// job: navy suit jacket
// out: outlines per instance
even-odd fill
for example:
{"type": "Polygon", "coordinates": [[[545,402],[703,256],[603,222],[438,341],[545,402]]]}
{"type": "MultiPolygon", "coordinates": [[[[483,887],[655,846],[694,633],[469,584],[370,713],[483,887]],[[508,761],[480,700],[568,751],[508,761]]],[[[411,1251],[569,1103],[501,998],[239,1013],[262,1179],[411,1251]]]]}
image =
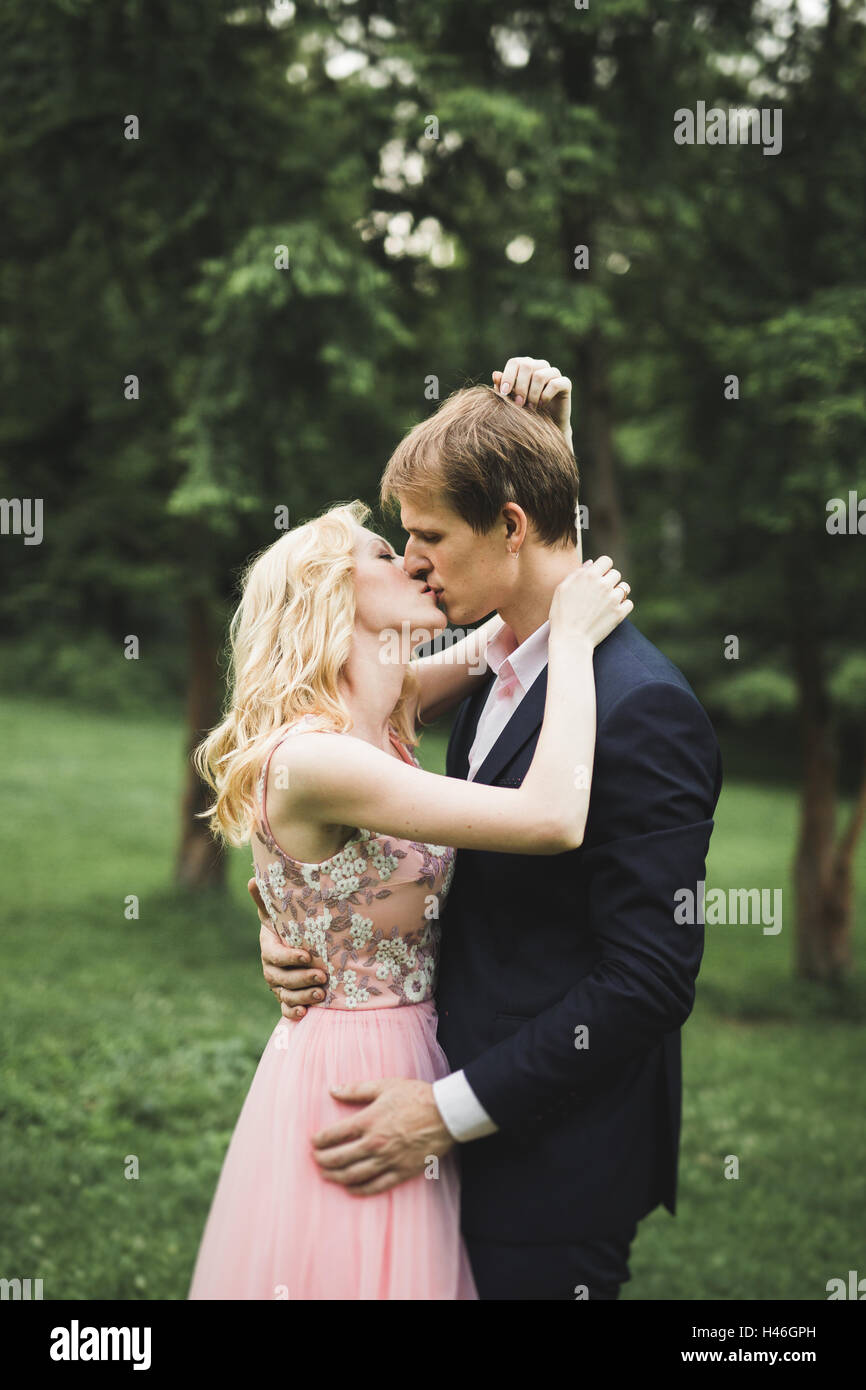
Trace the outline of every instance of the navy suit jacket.
{"type": "MultiPolygon", "coordinates": [[[[468,1238],[521,1243],[564,1243],[614,1234],[661,1203],[675,1212],[681,1104],[681,1027],[691,1011],[703,948],[703,927],[675,922],[676,892],[702,881],[722,772],[719,747],[709,719],[681,672],[626,619],[594,651],[598,731],[588,818],[583,846],[551,857],[461,850],[443,916],[438,984],[439,1039],[453,1070],[463,1068],[469,1083],[500,1132],[460,1145],[463,1231],[468,1238]]],[[[478,783],[518,787],[531,763],[543,717],[547,678],[546,667],[523,699],[475,776],[478,783]]],[[[492,681],[492,673],[459,709],[448,748],[447,775],[465,779],[476,725],[492,681]]]]}

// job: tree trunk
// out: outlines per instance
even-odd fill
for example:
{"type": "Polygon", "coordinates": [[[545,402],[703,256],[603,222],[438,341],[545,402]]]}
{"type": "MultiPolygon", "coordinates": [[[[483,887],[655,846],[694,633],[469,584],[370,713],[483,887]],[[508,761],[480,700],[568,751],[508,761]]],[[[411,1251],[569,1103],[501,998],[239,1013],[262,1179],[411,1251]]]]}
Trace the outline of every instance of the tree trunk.
{"type": "Polygon", "coordinates": [[[852,889],[852,856],[866,813],[866,777],[847,831],[836,845],[835,832],[837,798],[836,755],[817,644],[802,633],[795,647],[795,665],[800,697],[800,722],[804,772],[802,789],[800,829],[794,869],[796,892],[796,974],[807,979],[840,984],[851,967],[852,889]]]}
{"type": "Polygon", "coordinates": [[[221,682],[219,678],[218,659],[219,651],[209,604],[205,598],[196,595],[188,600],[187,612],[190,665],[187,710],[188,739],[187,744],[186,775],[181,814],[181,834],[176,867],[176,881],[186,887],[221,887],[225,878],[225,855],[222,842],[214,838],[205,820],[196,819],[196,813],[203,811],[212,799],[211,790],[201,781],[190,760],[192,751],[219,718],[221,682]]]}
{"type": "Polygon", "coordinates": [[[827,905],[827,933],[830,944],[831,962],[835,974],[841,977],[847,974],[852,966],[851,943],[853,919],[853,865],[854,853],[866,819],[866,766],[864,766],[859,792],[848,826],[833,853],[827,905]]]}

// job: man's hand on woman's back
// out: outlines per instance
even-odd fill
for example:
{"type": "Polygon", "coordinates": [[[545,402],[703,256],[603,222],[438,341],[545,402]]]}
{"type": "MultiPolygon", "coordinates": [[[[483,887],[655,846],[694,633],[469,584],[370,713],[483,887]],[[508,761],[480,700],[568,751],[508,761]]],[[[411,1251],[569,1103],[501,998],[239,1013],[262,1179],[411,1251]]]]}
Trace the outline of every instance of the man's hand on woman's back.
{"type": "Polygon", "coordinates": [[[291,947],[280,940],[272,924],[254,878],[248,881],[248,889],[257,907],[260,921],[260,944],[264,978],[280,1003],[283,1016],[293,1021],[304,1017],[307,1008],[322,1002],[327,981],[327,967],[321,958],[313,955],[307,947],[291,947]]]}

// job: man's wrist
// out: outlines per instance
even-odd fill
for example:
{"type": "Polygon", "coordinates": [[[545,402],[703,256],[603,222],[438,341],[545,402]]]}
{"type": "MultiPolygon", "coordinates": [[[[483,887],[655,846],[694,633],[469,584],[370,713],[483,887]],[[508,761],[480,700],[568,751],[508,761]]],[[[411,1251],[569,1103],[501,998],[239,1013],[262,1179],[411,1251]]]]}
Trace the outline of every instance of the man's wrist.
{"type": "Polygon", "coordinates": [[[433,1083],[433,1096],[446,1129],[457,1142],[467,1142],[496,1132],[498,1127],[477,1099],[462,1069],[433,1083]]]}

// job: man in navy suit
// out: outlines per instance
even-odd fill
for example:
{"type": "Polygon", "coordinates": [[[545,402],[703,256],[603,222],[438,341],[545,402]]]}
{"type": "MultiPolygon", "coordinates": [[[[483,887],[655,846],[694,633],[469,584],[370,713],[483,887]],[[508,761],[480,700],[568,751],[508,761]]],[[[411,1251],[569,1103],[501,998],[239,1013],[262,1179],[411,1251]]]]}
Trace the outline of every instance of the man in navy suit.
{"type": "MultiPolygon", "coordinates": [[[[639,1220],[660,1203],[675,1212],[681,1104],[681,1028],[692,1009],[704,929],[676,921],[677,892],[701,884],[721,779],[720,751],[711,724],[683,675],[626,619],[595,650],[597,734],[588,823],[582,847],[550,858],[461,850],[444,913],[438,982],[439,1039],[454,1070],[435,1084],[397,1079],[344,1088],[339,1097],[365,1107],[314,1141],[328,1176],[363,1197],[417,1175],[433,1155],[461,1146],[462,1226],[481,1299],[615,1299],[628,1276],[628,1254],[639,1220]]],[[[448,749],[447,775],[508,787],[519,786],[531,762],[543,717],[547,670],[547,615],[556,584],[583,559],[576,518],[578,474],[571,448],[570,383],[545,361],[517,357],[493,377],[497,385],[458,392],[400,443],[383,476],[383,500],[398,500],[408,537],[404,564],[413,576],[424,575],[453,626],[476,621],[496,609],[505,623],[488,647],[487,672],[458,710],[448,749]],[[476,564],[480,536],[495,543],[500,530],[508,560],[476,564]]],[[[292,1017],[315,1001],[312,971],[289,969],[293,953],[262,932],[264,971],[292,1017]]]]}

